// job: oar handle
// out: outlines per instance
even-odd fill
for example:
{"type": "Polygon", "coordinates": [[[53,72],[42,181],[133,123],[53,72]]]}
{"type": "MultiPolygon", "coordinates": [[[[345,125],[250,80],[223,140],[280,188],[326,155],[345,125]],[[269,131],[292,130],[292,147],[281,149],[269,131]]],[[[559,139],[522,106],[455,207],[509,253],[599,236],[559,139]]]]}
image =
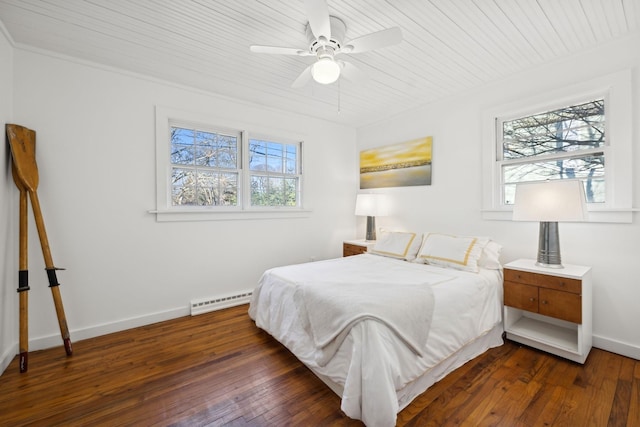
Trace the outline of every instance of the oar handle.
{"type": "Polygon", "coordinates": [[[22,287],[18,288],[19,296],[19,316],[20,320],[19,331],[19,369],[21,373],[27,372],[28,366],[28,296],[28,292],[25,292],[29,289],[27,285],[26,289],[22,287]]]}
{"type": "Polygon", "coordinates": [[[48,240],[40,205],[38,196],[36,191],[29,191],[32,208],[34,212],[34,217],[42,249],[46,269],[55,269],[48,240]]]}
{"type": "Polygon", "coordinates": [[[19,186],[20,190],[19,215],[19,258],[18,287],[17,291],[19,294],[19,369],[22,374],[28,370],[29,335],[28,334],[28,292],[29,288],[28,271],[28,203],[27,193],[23,188],[19,186]]]}
{"type": "Polygon", "coordinates": [[[52,293],[53,298],[61,334],[67,355],[72,355],[72,350],[70,336],[58,283],[56,272],[57,268],[54,266],[48,241],[39,201],[38,196],[36,191],[29,191],[35,221],[38,232],[41,245],[50,288],[52,293]]]}

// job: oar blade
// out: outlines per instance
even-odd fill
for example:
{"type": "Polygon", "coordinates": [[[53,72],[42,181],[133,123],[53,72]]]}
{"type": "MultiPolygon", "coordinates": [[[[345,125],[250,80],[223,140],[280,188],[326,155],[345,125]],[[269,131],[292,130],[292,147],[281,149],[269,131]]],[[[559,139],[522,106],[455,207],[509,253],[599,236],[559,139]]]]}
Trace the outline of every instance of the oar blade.
{"type": "MultiPolygon", "coordinates": [[[[29,191],[36,191],[39,181],[38,171],[35,154],[36,132],[23,126],[12,124],[5,124],[6,132],[10,146],[13,159],[13,163],[16,168],[17,176],[20,180],[23,186],[29,191]]],[[[18,189],[22,188],[18,185],[18,189]]]]}

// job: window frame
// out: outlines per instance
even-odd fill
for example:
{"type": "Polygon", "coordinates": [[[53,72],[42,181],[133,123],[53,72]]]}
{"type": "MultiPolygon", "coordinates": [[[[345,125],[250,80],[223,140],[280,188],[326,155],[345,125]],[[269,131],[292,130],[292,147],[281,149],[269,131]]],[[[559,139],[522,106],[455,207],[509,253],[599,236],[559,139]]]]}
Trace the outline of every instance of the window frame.
{"type": "Polygon", "coordinates": [[[518,113],[495,117],[495,139],[496,167],[498,171],[500,183],[499,202],[501,207],[511,206],[513,205],[504,203],[504,192],[505,188],[504,175],[502,171],[502,167],[523,164],[540,163],[577,157],[582,157],[602,153],[605,160],[605,203],[588,203],[588,205],[599,207],[607,207],[607,195],[611,194],[612,186],[609,179],[607,179],[607,159],[610,153],[608,108],[609,108],[609,97],[607,93],[600,96],[589,96],[583,99],[578,97],[569,103],[550,103],[544,110],[538,111],[527,111],[523,113],[518,113]],[[504,159],[504,152],[503,126],[505,122],[534,115],[557,110],[594,101],[600,99],[604,100],[605,122],[605,144],[601,147],[582,149],[573,152],[553,153],[514,159],[504,159]]]}
{"type": "MultiPolygon", "coordinates": [[[[175,206],[172,202],[172,190],[171,185],[167,181],[168,197],[168,202],[172,208],[179,209],[199,209],[204,208],[229,211],[238,209],[242,202],[240,200],[242,192],[241,187],[243,169],[242,168],[242,162],[243,145],[242,141],[244,132],[240,130],[231,128],[211,125],[197,124],[180,120],[168,119],[169,129],[169,137],[167,146],[169,158],[170,172],[168,179],[172,176],[172,168],[182,166],[172,163],[171,158],[172,145],[170,136],[171,128],[176,127],[190,130],[201,131],[219,134],[234,135],[237,139],[236,167],[233,171],[237,174],[237,205],[219,205],[211,206],[189,205],[183,205],[175,206]]],[[[219,172],[232,170],[228,168],[206,167],[195,165],[183,165],[183,169],[192,169],[197,171],[208,170],[219,172]]]]}
{"type": "Polygon", "coordinates": [[[511,220],[513,205],[502,204],[502,155],[501,132],[497,125],[502,121],[534,114],[601,98],[605,99],[605,131],[607,135],[606,145],[596,150],[604,153],[606,162],[605,175],[605,203],[587,203],[589,222],[631,223],[633,219],[632,196],[632,125],[631,70],[624,70],[619,72],[506,104],[486,110],[483,115],[483,175],[482,218],[489,220],[511,220]]]}
{"type": "MultiPolygon", "coordinates": [[[[244,194],[245,199],[244,203],[247,208],[252,210],[269,209],[295,209],[300,207],[302,203],[302,187],[304,180],[302,159],[303,145],[301,142],[280,137],[276,137],[262,133],[252,132],[247,138],[246,150],[244,150],[246,154],[243,158],[244,165],[247,165],[245,172],[247,176],[243,183],[246,184],[244,194]],[[297,191],[297,206],[251,206],[251,177],[254,175],[262,175],[256,171],[251,171],[249,164],[250,149],[251,140],[257,140],[285,145],[296,145],[296,161],[297,169],[296,173],[291,175],[296,177],[299,181],[297,191]]],[[[265,171],[267,176],[273,175],[287,177],[286,173],[276,173],[265,171]]]]}
{"type": "Polygon", "coordinates": [[[306,198],[306,180],[304,176],[304,138],[300,135],[289,132],[229,119],[212,117],[211,114],[192,112],[156,105],[155,112],[156,173],[156,209],[148,212],[155,214],[158,222],[172,221],[233,220],[287,218],[309,217],[311,211],[305,208],[306,198]],[[172,126],[182,126],[207,131],[239,132],[241,139],[239,145],[238,206],[172,206],[170,177],[172,172],[170,131],[172,126]],[[268,136],[273,142],[298,144],[299,177],[298,206],[250,206],[250,172],[248,166],[248,145],[249,137],[255,139],[254,135],[261,137],[268,136]]]}

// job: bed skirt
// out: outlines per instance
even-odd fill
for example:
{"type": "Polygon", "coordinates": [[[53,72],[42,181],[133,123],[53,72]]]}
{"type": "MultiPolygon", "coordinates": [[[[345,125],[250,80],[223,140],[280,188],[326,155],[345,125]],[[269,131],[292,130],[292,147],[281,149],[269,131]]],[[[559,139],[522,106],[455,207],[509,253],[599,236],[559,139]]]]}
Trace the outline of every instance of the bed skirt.
{"type": "MultiPolygon", "coordinates": [[[[407,406],[419,395],[421,394],[434,384],[449,374],[469,361],[484,353],[489,349],[503,345],[503,325],[500,323],[483,335],[461,348],[450,356],[428,370],[422,375],[409,383],[401,389],[396,391],[398,399],[399,411],[403,410],[407,406]]],[[[306,366],[335,393],[341,398],[343,394],[343,387],[326,376],[319,373],[312,367],[306,366]]]]}

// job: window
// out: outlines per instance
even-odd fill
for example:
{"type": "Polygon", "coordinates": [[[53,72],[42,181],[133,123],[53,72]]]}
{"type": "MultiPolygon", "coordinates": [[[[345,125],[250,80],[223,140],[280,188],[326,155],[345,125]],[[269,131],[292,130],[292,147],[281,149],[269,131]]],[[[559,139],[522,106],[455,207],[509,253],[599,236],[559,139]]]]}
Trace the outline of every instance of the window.
{"type": "Polygon", "coordinates": [[[207,123],[212,119],[203,115],[157,107],[156,118],[157,209],[155,212],[159,221],[267,218],[305,216],[302,202],[303,190],[302,145],[301,138],[289,135],[283,137],[273,136],[280,132],[265,129],[255,132],[247,124],[227,123],[229,128],[207,123]]]}
{"type": "Polygon", "coordinates": [[[590,222],[631,222],[633,218],[632,195],[632,124],[631,71],[626,70],[526,98],[487,110],[483,115],[483,151],[482,218],[496,220],[511,220],[516,183],[552,179],[580,179],[584,185],[590,222]]]}
{"type": "Polygon", "coordinates": [[[289,144],[260,139],[249,139],[250,200],[251,206],[298,206],[300,176],[297,144],[289,144]]]}
{"type": "Polygon", "coordinates": [[[171,201],[173,206],[238,206],[238,184],[240,173],[240,164],[239,157],[241,136],[240,132],[207,131],[194,128],[187,128],[172,125],[170,129],[171,161],[171,201]]]}
{"type": "Polygon", "coordinates": [[[502,202],[506,205],[513,205],[516,184],[526,182],[563,179],[578,179],[584,184],[587,203],[604,203],[606,199],[605,172],[606,132],[605,100],[601,98],[582,103],[506,120],[497,119],[498,148],[497,152],[502,182],[502,202]]]}

